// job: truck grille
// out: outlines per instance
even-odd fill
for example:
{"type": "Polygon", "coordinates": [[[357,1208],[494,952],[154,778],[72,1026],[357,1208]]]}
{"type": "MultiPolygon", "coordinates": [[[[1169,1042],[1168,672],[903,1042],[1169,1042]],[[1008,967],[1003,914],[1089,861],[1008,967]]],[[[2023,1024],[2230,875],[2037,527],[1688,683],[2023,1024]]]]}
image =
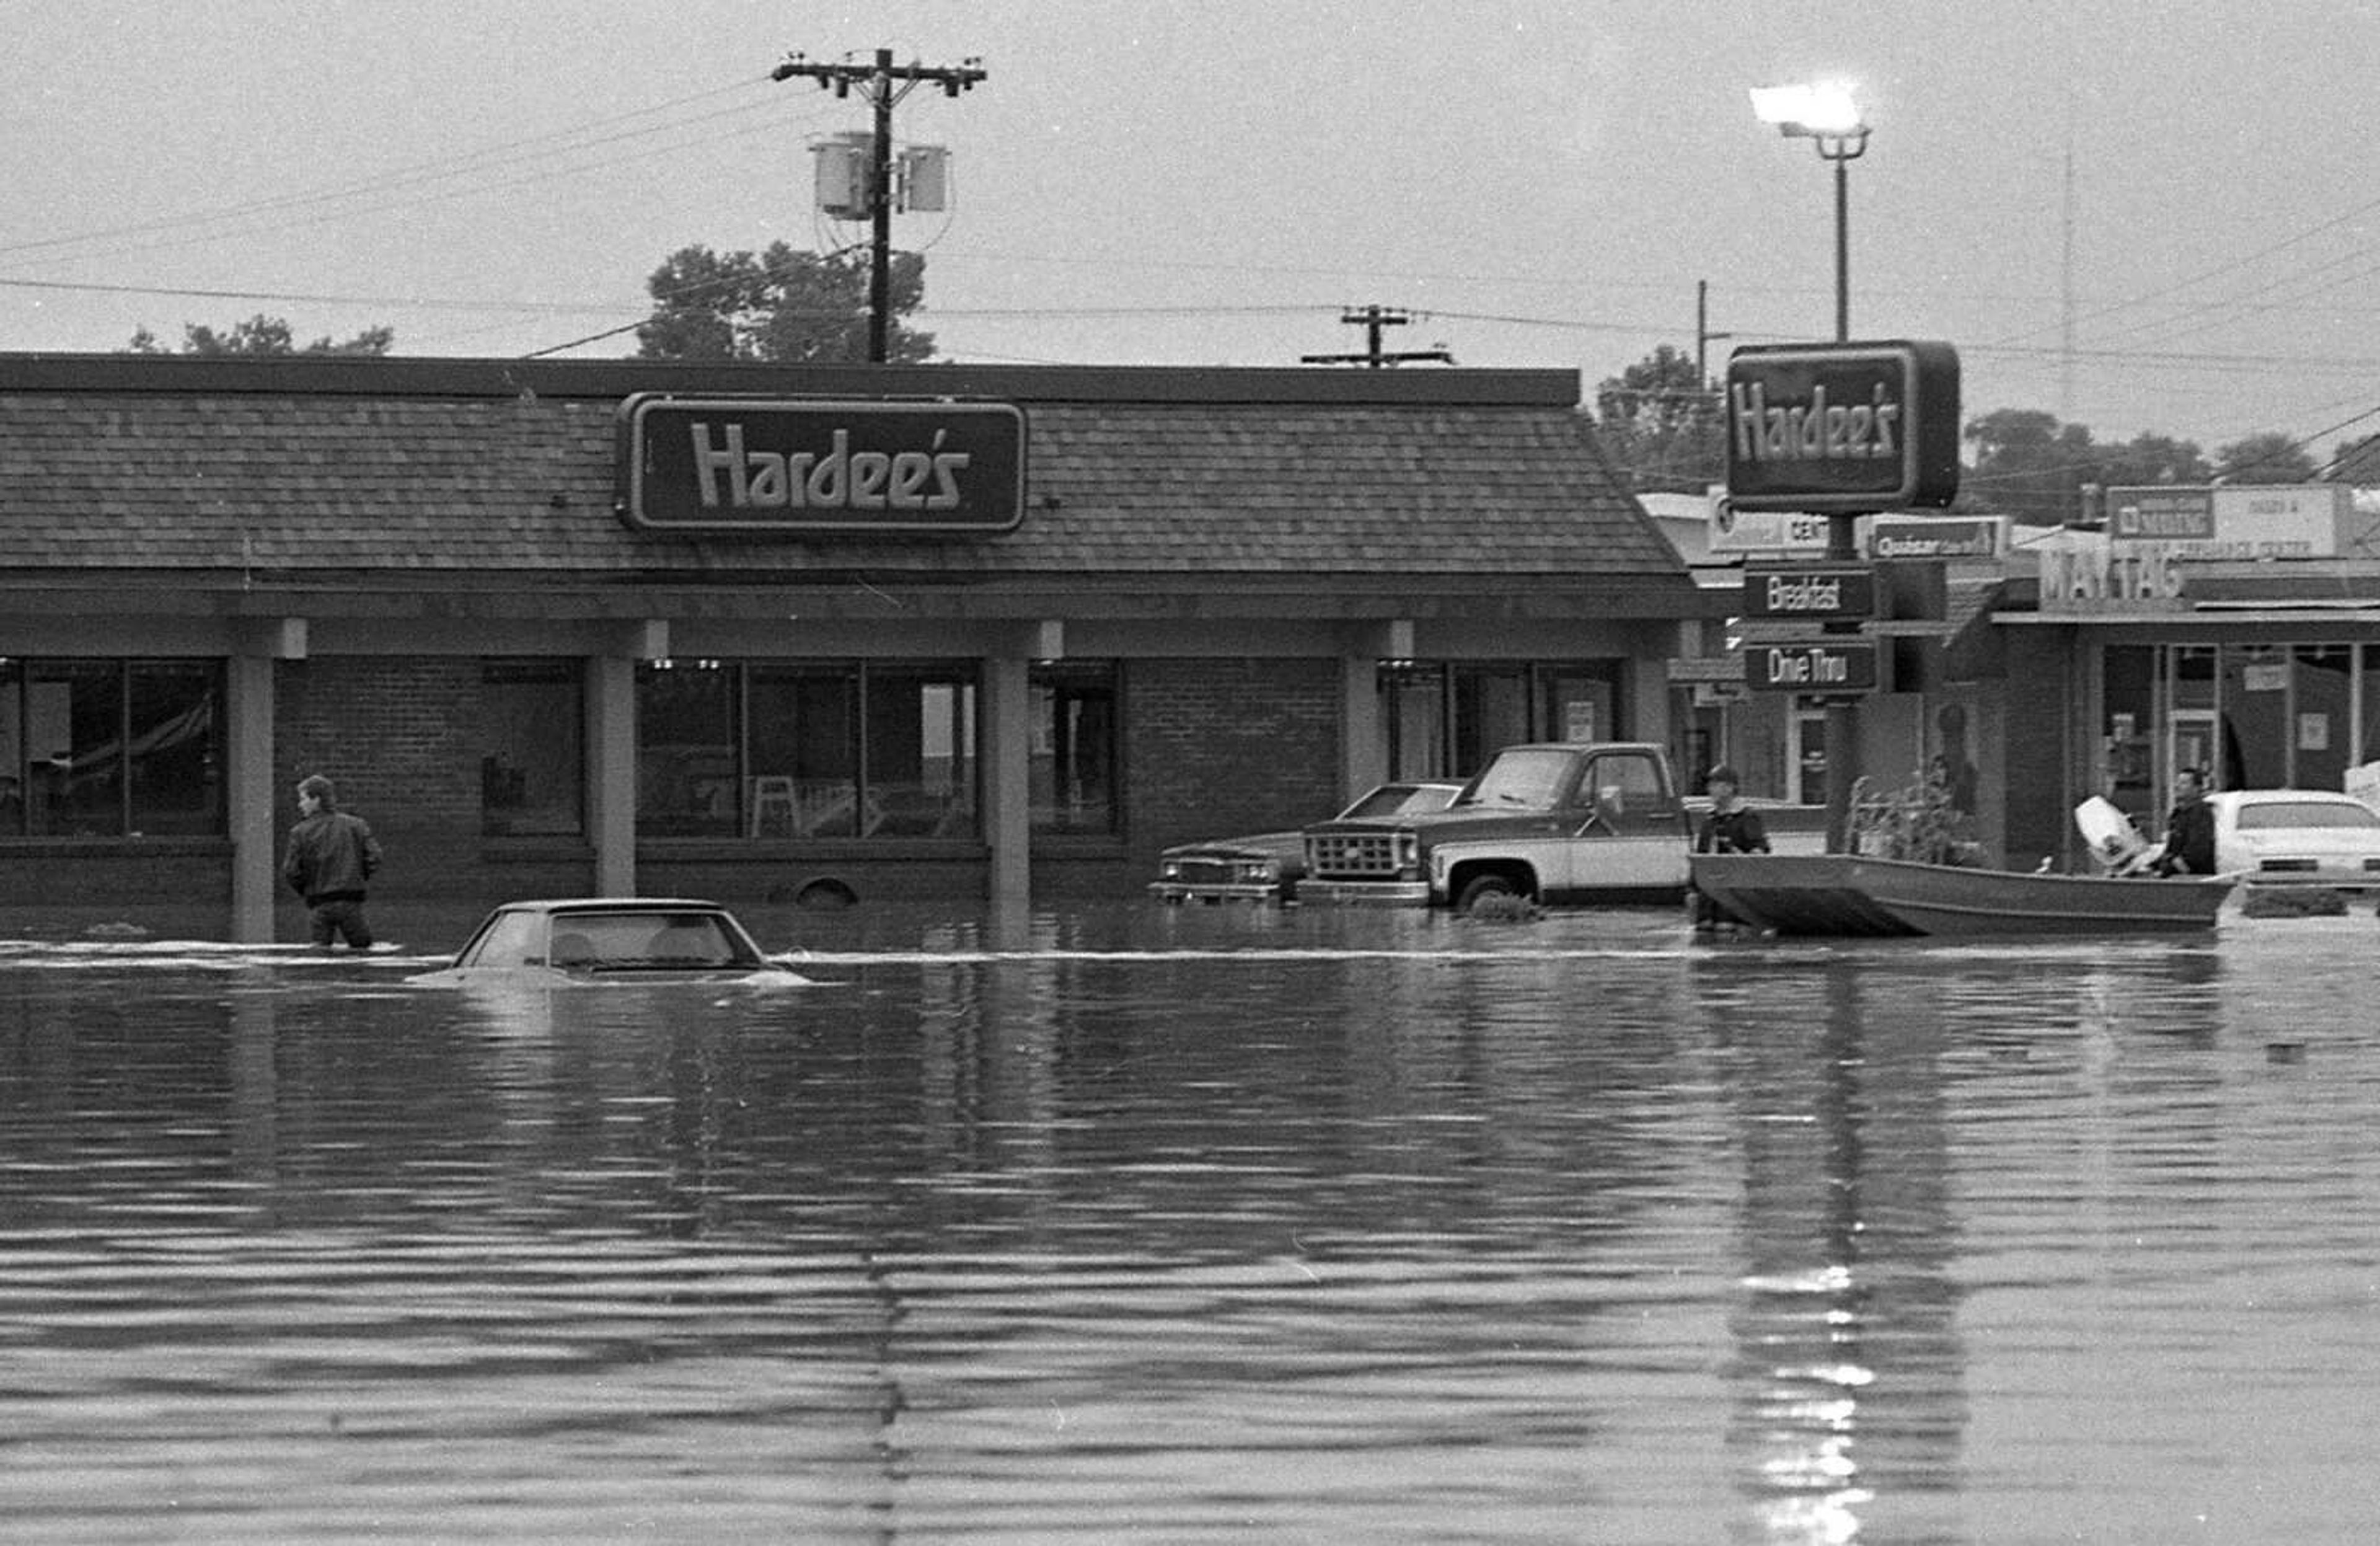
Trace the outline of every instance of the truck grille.
{"type": "Polygon", "coordinates": [[[1410,841],[1404,834],[1389,833],[1317,834],[1307,839],[1308,871],[1318,877],[1393,877],[1400,872],[1400,854],[1408,850],[1410,841]]]}

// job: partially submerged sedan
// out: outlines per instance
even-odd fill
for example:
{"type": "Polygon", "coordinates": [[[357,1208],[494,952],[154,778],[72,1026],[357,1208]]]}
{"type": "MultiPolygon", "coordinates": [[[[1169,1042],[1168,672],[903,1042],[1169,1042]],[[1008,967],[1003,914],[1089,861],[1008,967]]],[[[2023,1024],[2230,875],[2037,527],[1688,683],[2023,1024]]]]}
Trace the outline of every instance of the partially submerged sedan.
{"type": "Polygon", "coordinates": [[[711,901],[684,898],[613,898],[529,899],[504,905],[488,915],[448,968],[408,980],[417,984],[444,987],[510,981],[805,981],[783,964],[770,960],[729,910],[711,901]]]}
{"type": "Polygon", "coordinates": [[[2299,885],[2350,890],[2380,889],[2380,814],[2358,799],[2338,791],[2297,789],[2256,789],[2222,792],[2207,797],[2216,815],[2216,869],[2255,886],[2299,885]]]}
{"type": "MultiPolygon", "coordinates": [[[[1151,895],[1167,903],[1238,901],[1293,902],[1305,865],[1302,828],[1179,845],[1163,850],[1160,862],[1160,879],[1149,885],[1151,895]]],[[[1339,813],[1338,820],[1445,810],[1464,786],[1459,782],[1402,781],[1380,784],[1339,813]]]]}

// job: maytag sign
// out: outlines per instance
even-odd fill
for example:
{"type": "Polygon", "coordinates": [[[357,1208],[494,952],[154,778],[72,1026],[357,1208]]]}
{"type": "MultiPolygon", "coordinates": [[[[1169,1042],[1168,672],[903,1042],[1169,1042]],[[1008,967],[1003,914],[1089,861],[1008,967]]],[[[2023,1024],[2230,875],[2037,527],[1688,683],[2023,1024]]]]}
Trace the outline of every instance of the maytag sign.
{"type": "Polygon", "coordinates": [[[1955,348],[1943,342],[1888,342],[1739,347],[1730,357],[1724,408],[1728,497],[1737,510],[1850,515],[1949,505],[1959,481],[1960,370],[1955,348]]]}
{"type": "Polygon", "coordinates": [[[743,398],[687,398],[639,394],[620,408],[619,511],[627,525],[647,532],[785,537],[818,533],[897,535],[997,534],[1016,529],[1023,517],[1026,448],[1025,415],[1014,405],[965,402],[856,402],[743,398]]]}

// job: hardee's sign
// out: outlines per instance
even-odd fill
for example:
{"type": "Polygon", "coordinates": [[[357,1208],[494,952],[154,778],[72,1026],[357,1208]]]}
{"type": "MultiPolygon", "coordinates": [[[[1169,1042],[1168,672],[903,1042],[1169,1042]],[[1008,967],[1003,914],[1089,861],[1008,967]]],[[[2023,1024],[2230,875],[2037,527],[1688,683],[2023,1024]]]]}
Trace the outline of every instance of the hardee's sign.
{"type": "Polygon", "coordinates": [[[640,394],[625,401],[620,411],[619,513],[628,526],[650,532],[701,535],[909,534],[991,534],[1014,530],[1023,518],[1025,417],[1014,405],[938,401],[845,402],[744,398],[686,398],[640,394]]]}
{"type": "Polygon", "coordinates": [[[1956,493],[1959,475],[1959,364],[1955,350],[1946,343],[1894,341],[1826,346],[1750,347],[1735,349],[1730,359],[1724,406],[1729,501],[1738,509],[1847,515],[1948,505],[1956,493]]]}

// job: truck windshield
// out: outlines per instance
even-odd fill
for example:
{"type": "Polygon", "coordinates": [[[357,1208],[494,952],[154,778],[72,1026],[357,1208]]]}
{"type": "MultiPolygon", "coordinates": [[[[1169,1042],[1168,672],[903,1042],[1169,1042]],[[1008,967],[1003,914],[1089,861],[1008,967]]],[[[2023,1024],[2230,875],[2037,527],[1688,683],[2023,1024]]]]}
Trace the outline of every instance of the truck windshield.
{"type": "Polygon", "coordinates": [[[1499,754],[1480,776],[1464,803],[1475,805],[1501,805],[1545,809],[1552,807],[1562,794],[1562,781],[1576,769],[1576,754],[1554,749],[1509,749],[1499,754]]]}

